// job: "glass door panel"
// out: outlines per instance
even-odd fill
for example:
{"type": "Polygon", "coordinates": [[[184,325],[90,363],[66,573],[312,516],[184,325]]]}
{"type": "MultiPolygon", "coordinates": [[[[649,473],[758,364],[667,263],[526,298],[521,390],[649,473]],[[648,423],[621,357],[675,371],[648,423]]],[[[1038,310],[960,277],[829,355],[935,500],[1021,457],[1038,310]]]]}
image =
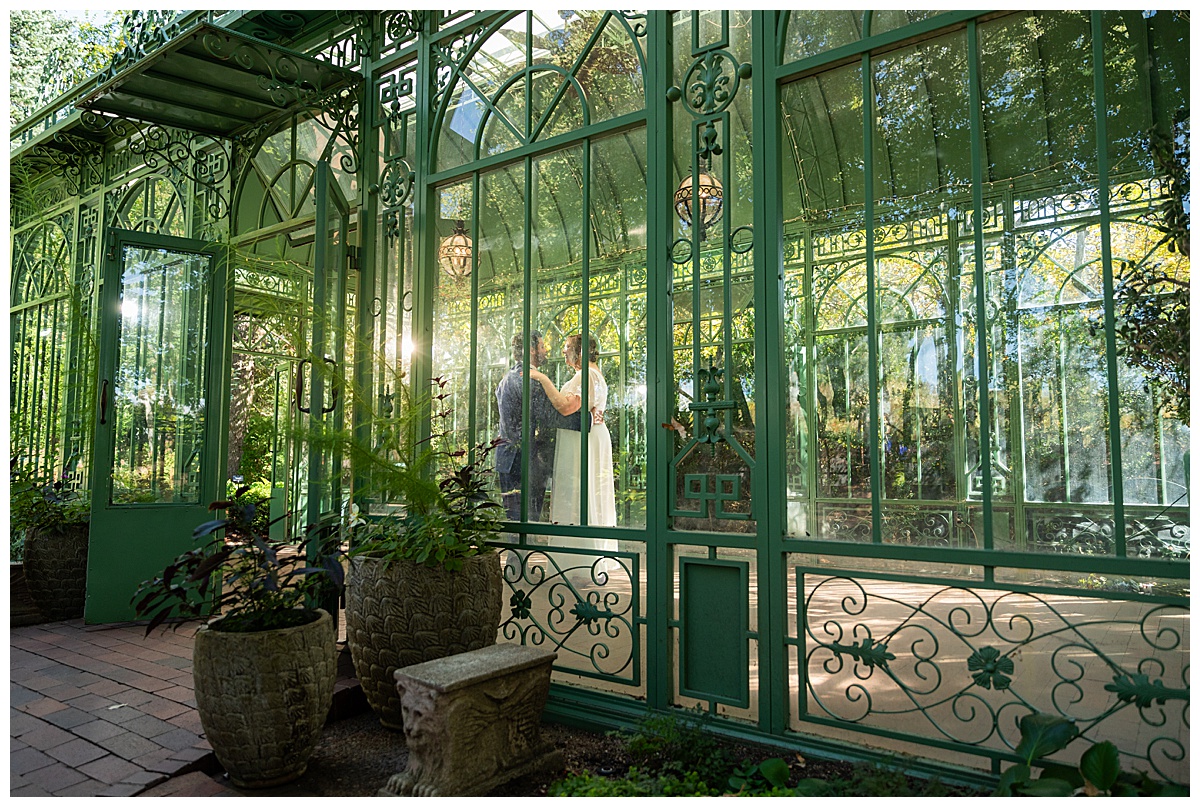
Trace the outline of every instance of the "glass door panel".
{"type": "Polygon", "coordinates": [[[208,303],[213,257],[130,245],[123,248],[116,363],[109,402],[114,432],[111,504],[197,503],[207,414],[204,384],[208,343],[208,303]]]}
{"type": "Polygon", "coordinates": [[[209,518],[208,503],[220,498],[225,437],[222,424],[228,393],[228,375],[216,371],[228,366],[228,312],[226,303],[224,262],[200,241],[113,230],[110,234],[101,312],[100,377],[96,429],[87,595],[84,619],[90,623],[132,620],[130,600],[139,583],[158,574],[170,560],[192,547],[191,528],[209,518]]]}

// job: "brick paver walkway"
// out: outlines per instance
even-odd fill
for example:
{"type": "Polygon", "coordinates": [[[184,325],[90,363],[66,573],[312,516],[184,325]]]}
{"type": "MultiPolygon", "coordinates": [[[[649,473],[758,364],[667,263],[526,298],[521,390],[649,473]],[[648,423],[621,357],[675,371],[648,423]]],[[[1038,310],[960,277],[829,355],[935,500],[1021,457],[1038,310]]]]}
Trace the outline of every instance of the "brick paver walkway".
{"type": "Polygon", "coordinates": [[[211,753],[195,710],[191,665],[193,624],[144,636],[144,626],[84,627],[80,619],[10,629],[10,796],[131,796],[192,768],[211,753]]]}

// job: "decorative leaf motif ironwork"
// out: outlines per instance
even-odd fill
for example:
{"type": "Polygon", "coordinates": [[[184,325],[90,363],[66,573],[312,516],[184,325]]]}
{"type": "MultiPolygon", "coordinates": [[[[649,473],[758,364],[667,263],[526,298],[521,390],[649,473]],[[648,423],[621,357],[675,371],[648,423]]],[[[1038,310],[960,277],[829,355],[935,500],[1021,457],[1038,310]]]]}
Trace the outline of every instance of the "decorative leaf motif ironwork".
{"type": "Polygon", "coordinates": [[[608,609],[602,609],[588,599],[578,601],[570,610],[570,613],[576,616],[579,621],[589,624],[602,619],[611,619],[614,615],[612,611],[608,609]]]}
{"type": "MultiPolygon", "coordinates": [[[[116,53],[107,68],[99,73],[96,80],[96,86],[100,86],[114,77],[126,67],[160,48],[185,29],[179,19],[180,12],[173,10],[142,10],[136,9],[127,13],[122,23],[122,28],[127,34],[124,47],[116,53]]],[[[199,18],[192,23],[199,22],[199,18]]]]}
{"type": "Polygon", "coordinates": [[[1113,682],[1105,685],[1103,690],[1115,693],[1120,701],[1134,704],[1140,708],[1146,708],[1156,702],[1163,706],[1167,700],[1175,700],[1190,701],[1190,691],[1187,689],[1166,687],[1161,679],[1151,681],[1148,675],[1140,673],[1132,674],[1125,673],[1114,676],[1113,682]]]}
{"type": "Polygon", "coordinates": [[[870,668],[878,667],[886,670],[889,662],[895,660],[897,656],[889,651],[885,642],[877,642],[868,636],[859,642],[846,645],[835,642],[830,645],[835,655],[848,655],[870,668]]]}

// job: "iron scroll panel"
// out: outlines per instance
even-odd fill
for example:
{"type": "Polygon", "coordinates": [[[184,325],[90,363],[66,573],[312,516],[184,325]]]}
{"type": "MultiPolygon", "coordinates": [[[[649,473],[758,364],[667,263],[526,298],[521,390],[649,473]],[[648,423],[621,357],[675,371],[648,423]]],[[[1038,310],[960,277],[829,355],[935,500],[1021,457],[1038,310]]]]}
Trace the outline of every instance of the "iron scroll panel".
{"type": "Polygon", "coordinates": [[[897,581],[885,573],[809,572],[794,566],[797,621],[786,642],[794,648],[798,689],[792,693],[793,729],[820,724],[1002,760],[1016,760],[1019,718],[1036,711],[1072,719],[1081,737],[1054,760],[1071,763],[1091,743],[1112,738],[1131,763],[1169,781],[1186,780],[1188,717],[1188,608],[1184,605],[1025,591],[985,584],[948,584],[935,580],[897,581]]]}

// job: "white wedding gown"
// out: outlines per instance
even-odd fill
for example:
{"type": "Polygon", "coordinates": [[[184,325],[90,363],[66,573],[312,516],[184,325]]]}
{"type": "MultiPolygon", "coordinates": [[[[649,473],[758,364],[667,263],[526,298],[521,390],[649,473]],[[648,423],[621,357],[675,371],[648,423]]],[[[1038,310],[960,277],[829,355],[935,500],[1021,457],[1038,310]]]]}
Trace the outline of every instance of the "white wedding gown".
{"type": "MultiPolygon", "coordinates": [[[[590,425],[587,436],[588,454],[587,466],[588,484],[588,526],[616,526],[616,519],[611,437],[606,424],[602,422],[590,425]]],[[[580,524],[581,436],[579,431],[559,429],[556,436],[554,473],[550,514],[551,522],[562,524],[580,524]]],[[[581,422],[590,417],[590,410],[604,411],[607,403],[607,385],[600,371],[593,366],[589,370],[589,402],[581,408],[581,422]]],[[[584,548],[606,552],[616,552],[617,540],[556,537],[552,542],[559,546],[584,548]]],[[[565,395],[582,395],[582,371],[578,371],[560,390],[565,395]]],[[[594,566],[596,572],[615,572],[620,566],[615,560],[602,560],[594,566]]]]}

